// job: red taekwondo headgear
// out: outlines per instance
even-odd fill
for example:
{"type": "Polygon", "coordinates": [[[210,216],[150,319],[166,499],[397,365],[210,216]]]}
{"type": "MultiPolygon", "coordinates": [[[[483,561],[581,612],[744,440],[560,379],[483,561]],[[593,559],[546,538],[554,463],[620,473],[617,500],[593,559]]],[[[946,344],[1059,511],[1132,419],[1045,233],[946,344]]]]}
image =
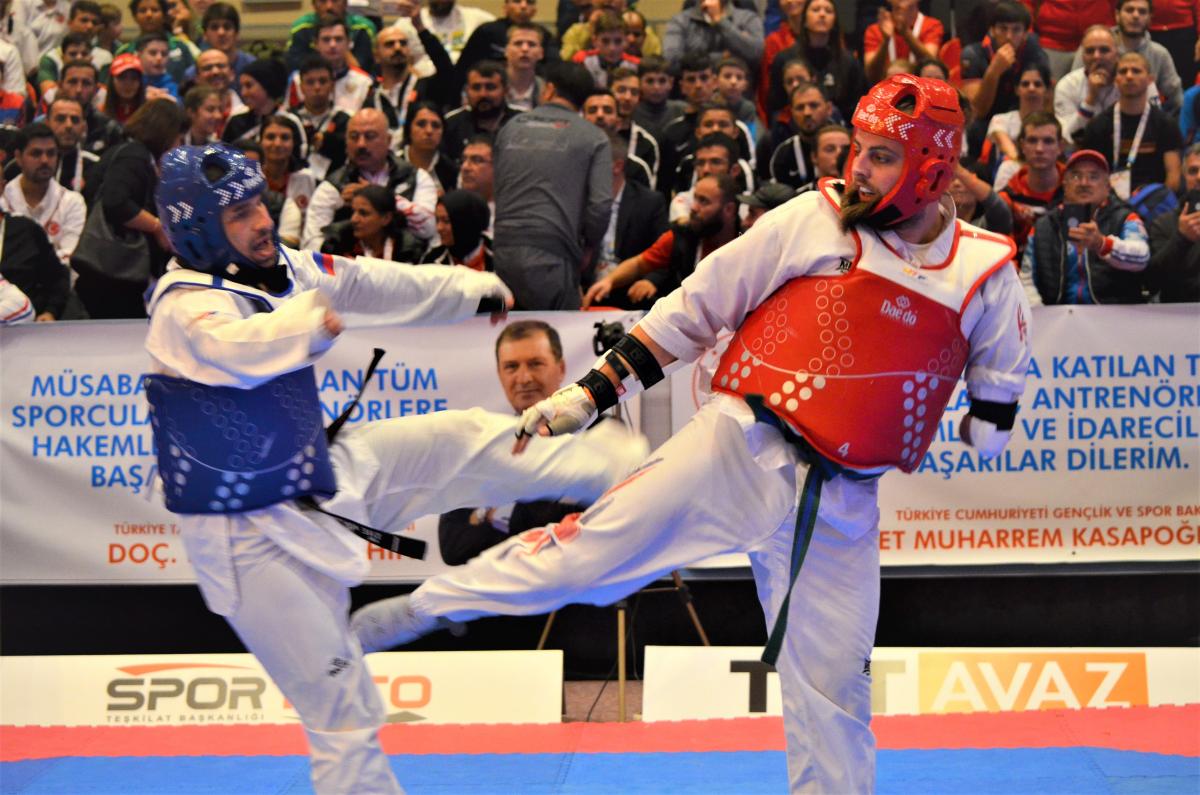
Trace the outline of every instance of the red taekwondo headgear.
{"type": "MultiPolygon", "coordinates": [[[[949,185],[961,150],[964,120],[957,91],[943,81],[899,73],[878,83],[859,101],[852,120],[854,127],[898,142],[905,148],[904,172],[892,190],[882,197],[872,217],[880,226],[891,226],[910,218],[927,205],[938,200],[949,185]],[[915,107],[910,111],[898,110],[897,105],[906,98],[915,99],[915,107]]],[[[847,160],[845,177],[848,183],[852,181],[852,166],[858,154],[855,147],[847,160]]]]}

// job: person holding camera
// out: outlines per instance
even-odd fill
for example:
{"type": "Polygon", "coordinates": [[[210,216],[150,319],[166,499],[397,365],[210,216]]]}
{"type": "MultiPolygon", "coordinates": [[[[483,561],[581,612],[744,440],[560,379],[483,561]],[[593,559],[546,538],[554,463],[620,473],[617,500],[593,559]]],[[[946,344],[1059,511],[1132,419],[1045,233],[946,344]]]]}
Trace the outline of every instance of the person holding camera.
{"type": "Polygon", "coordinates": [[[1142,303],[1143,274],[1149,262],[1149,248],[1143,220],[1110,189],[1108,164],[1103,155],[1094,150],[1079,150],[1068,159],[1063,181],[1064,203],[1049,211],[1037,221],[1025,249],[1022,262],[1022,274],[1032,304],[1065,304],[1142,303]]]}
{"type": "Polygon", "coordinates": [[[1155,219],[1150,228],[1151,259],[1146,278],[1151,292],[1157,294],[1162,303],[1183,302],[1200,302],[1200,209],[1200,143],[1194,143],[1184,153],[1184,175],[1185,191],[1177,211],[1167,212],[1155,219]]]}

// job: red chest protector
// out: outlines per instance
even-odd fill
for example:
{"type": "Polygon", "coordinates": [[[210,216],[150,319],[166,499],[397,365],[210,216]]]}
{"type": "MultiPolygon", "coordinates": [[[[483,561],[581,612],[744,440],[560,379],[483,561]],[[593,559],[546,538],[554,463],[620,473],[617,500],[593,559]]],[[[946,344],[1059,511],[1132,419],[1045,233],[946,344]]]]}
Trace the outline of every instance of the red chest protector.
{"type": "Polygon", "coordinates": [[[920,463],[967,362],[969,347],[962,330],[962,313],[973,294],[991,274],[1011,261],[1015,248],[1011,242],[956,221],[955,240],[946,262],[921,268],[910,264],[873,233],[854,234],[860,252],[845,274],[797,277],[787,282],[750,313],[732,339],[713,378],[714,390],[740,396],[761,395],[765,404],[828,459],[852,469],[869,470],[893,466],[912,473],[920,463]]]}

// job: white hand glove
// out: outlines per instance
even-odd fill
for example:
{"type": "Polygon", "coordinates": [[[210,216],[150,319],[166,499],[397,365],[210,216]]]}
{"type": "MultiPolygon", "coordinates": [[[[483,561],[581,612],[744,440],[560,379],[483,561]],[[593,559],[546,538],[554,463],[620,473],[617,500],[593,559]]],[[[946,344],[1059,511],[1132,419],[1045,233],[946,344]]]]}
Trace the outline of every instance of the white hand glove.
{"type": "Polygon", "coordinates": [[[480,273],[481,276],[488,277],[489,284],[485,285],[481,298],[494,298],[499,300],[507,307],[511,307],[513,303],[513,296],[511,291],[501,279],[493,273],[480,273]]]}
{"type": "Polygon", "coordinates": [[[525,410],[518,423],[518,437],[536,435],[542,427],[548,428],[550,435],[574,433],[591,425],[597,418],[596,405],[589,393],[578,384],[571,384],[525,410]]]}
{"type": "Polygon", "coordinates": [[[436,222],[434,213],[430,209],[417,204],[398,194],[395,200],[396,211],[405,217],[409,230],[416,236],[424,240],[430,240],[436,233],[436,222]]]}
{"type": "Polygon", "coordinates": [[[1002,452],[1011,436],[1011,431],[1000,431],[994,423],[967,414],[963,419],[960,435],[964,442],[977,450],[983,459],[990,459],[1002,452]]]}

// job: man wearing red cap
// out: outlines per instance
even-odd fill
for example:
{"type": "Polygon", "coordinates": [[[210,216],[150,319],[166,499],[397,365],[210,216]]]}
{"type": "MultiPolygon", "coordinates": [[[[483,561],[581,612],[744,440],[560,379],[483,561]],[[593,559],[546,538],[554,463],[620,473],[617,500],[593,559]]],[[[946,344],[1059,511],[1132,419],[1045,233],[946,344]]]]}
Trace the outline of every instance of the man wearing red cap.
{"type": "Polygon", "coordinates": [[[780,672],[791,790],[798,792],[869,792],[875,787],[875,742],[871,731],[870,666],[879,596],[877,477],[894,466],[910,473],[920,466],[963,369],[971,401],[961,436],[983,459],[999,454],[1009,438],[1029,359],[1027,304],[1013,263],[1013,243],[958,221],[946,193],[961,146],[963,117],[958,93],[943,82],[899,74],[878,84],[858,103],[846,184],[832,179],[763,216],[748,232],[708,256],[581,380],[526,410],[519,425],[518,451],[546,436],[584,429],[601,411],[660,380],[669,363],[694,360],[714,345],[722,328],[736,330],[713,378],[714,395],[685,426],[634,473],[580,516],[515,537],[451,572],[427,580],[412,594],[367,606],[351,620],[365,649],[373,650],[413,639],[447,620],[465,620],[489,613],[541,613],[573,601],[607,604],[667,573],[714,554],[748,551],[770,632],[763,658],[780,672]]]}

